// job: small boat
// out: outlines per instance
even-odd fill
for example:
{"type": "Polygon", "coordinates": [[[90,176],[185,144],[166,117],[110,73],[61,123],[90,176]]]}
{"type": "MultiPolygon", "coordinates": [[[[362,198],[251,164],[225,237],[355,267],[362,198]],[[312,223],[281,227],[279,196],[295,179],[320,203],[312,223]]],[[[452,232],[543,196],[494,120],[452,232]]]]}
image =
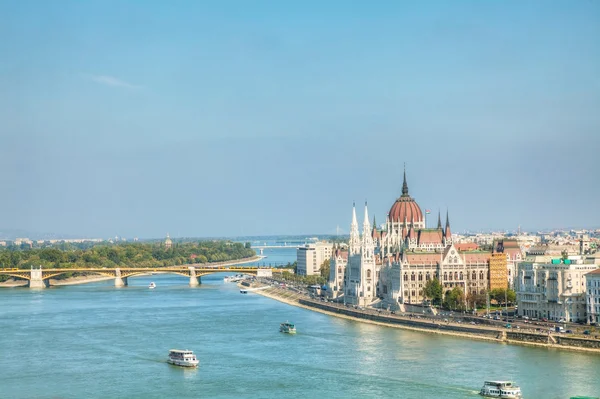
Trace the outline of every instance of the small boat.
{"type": "Polygon", "coordinates": [[[242,274],[236,274],[238,275],[231,276],[227,276],[223,279],[225,283],[226,282],[238,282],[244,279],[244,275],[242,274]]]}
{"type": "Polygon", "coordinates": [[[485,381],[483,386],[479,394],[485,397],[496,398],[517,399],[522,398],[522,395],[520,387],[516,386],[513,382],[509,381],[485,381]]]}
{"type": "Polygon", "coordinates": [[[168,363],[179,366],[188,367],[197,367],[199,363],[193,351],[187,350],[181,350],[173,349],[169,351],[168,363]]]}
{"type": "Polygon", "coordinates": [[[244,289],[240,289],[240,293],[243,294],[247,294],[248,292],[248,290],[244,289]]]}
{"type": "Polygon", "coordinates": [[[153,282],[150,283],[148,288],[151,289],[152,289],[156,288],[156,284],[153,282]]]}
{"type": "Polygon", "coordinates": [[[278,331],[290,334],[294,334],[296,333],[296,329],[294,324],[286,321],[285,323],[281,323],[280,326],[280,330],[278,331]]]}

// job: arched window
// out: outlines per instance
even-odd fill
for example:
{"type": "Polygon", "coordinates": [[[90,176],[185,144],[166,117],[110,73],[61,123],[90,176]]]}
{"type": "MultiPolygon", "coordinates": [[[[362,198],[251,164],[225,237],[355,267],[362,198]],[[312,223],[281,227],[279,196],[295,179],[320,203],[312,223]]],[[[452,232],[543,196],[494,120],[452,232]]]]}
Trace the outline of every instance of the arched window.
{"type": "Polygon", "coordinates": [[[445,271],[443,277],[445,281],[448,280],[448,277],[446,272],[445,271]]]}
{"type": "Polygon", "coordinates": [[[371,270],[367,270],[367,278],[371,278],[371,270]]]}
{"type": "Polygon", "coordinates": [[[338,269],[338,273],[341,274],[342,273],[342,269],[340,266],[338,269]]]}
{"type": "Polygon", "coordinates": [[[463,280],[463,272],[460,272],[460,280],[463,280]]]}
{"type": "Polygon", "coordinates": [[[451,271],[449,274],[449,280],[452,281],[452,280],[453,275],[451,271]]]}
{"type": "Polygon", "coordinates": [[[404,281],[408,281],[408,275],[406,274],[404,274],[404,281]]]}
{"type": "Polygon", "coordinates": [[[480,271],[479,276],[480,274],[480,280],[483,280],[484,279],[484,275],[483,271],[480,271]]]}
{"type": "Polygon", "coordinates": [[[415,273],[411,274],[411,281],[415,281],[415,274],[413,274],[415,273]]]}
{"type": "Polygon", "coordinates": [[[473,271],[472,274],[472,279],[475,280],[476,280],[477,276],[476,271],[473,271]]]}
{"type": "Polygon", "coordinates": [[[422,273],[419,273],[418,277],[418,281],[422,281],[423,280],[423,276],[422,273]]]}
{"type": "Polygon", "coordinates": [[[426,281],[429,281],[431,278],[429,271],[426,275],[426,281]]]}
{"type": "Polygon", "coordinates": [[[416,296],[415,293],[414,289],[412,292],[412,296],[416,296]]]}
{"type": "Polygon", "coordinates": [[[455,280],[456,280],[460,279],[458,278],[459,276],[458,277],[458,272],[455,272],[455,280]]]}

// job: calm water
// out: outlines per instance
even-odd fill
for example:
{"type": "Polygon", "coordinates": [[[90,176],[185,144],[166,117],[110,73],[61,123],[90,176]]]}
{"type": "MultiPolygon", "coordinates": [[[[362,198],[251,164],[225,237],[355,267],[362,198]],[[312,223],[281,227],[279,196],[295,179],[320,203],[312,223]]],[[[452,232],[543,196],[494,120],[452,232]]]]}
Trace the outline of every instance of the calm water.
{"type": "Polygon", "coordinates": [[[600,356],[542,349],[486,343],[380,327],[338,319],[287,305],[253,294],[241,295],[235,285],[222,283],[222,275],[204,276],[201,288],[189,289],[185,278],[177,276],[149,276],[129,279],[130,287],[115,290],[112,281],[92,284],[33,291],[25,289],[0,289],[0,398],[7,398],[253,398],[307,397],[312,398],[474,398],[484,379],[509,378],[519,382],[526,398],[568,398],[573,395],[600,395],[600,356]],[[198,370],[181,369],[167,364],[165,358],[170,348],[193,349],[202,361],[198,370]],[[286,320],[297,322],[298,335],[290,336],[278,332],[279,323],[286,320]],[[150,280],[157,282],[157,290],[147,290],[150,280]]]}

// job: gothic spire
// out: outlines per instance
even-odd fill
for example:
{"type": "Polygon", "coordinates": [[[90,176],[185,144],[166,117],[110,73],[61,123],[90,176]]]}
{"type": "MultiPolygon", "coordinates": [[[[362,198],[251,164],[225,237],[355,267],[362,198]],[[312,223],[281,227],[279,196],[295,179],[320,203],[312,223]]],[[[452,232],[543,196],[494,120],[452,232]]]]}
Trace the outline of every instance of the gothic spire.
{"type": "Polygon", "coordinates": [[[442,229],[441,217],[441,213],[438,209],[438,222],[437,229],[442,229]]]}
{"type": "Polygon", "coordinates": [[[356,214],[355,204],[353,203],[352,217],[352,221],[350,230],[349,249],[349,254],[353,255],[359,253],[360,249],[360,236],[358,224],[356,214]]]}
{"type": "Polygon", "coordinates": [[[408,187],[406,179],[406,168],[404,163],[404,173],[402,191],[402,196],[408,196],[408,187]]]}
{"type": "Polygon", "coordinates": [[[445,234],[444,234],[447,239],[450,239],[451,237],[451,232],[449,220],[448,211],[447,209],[446,221],[445,234]]]}

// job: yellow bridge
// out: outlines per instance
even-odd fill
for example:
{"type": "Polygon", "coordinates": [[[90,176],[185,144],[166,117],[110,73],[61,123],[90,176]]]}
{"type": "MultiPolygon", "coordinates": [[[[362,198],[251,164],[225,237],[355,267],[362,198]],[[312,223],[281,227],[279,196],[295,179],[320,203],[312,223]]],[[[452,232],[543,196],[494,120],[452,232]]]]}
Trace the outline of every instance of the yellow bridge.
{"type": "Polygon", "coordinates": [[[127,278],[132,276],[152,273],[171,274],[176,274],[189,277],[190,286],[194,287],[199,285],[201,281],[201,276],[209,274],[225,272],[233,272],[239,274],[250,274],[269,277],[276,273],[281,273],[284,269],[244,266],[222,266],[208,267],[182,266],[147,268],[80,268],[42,269],[41,266],[39,268],[23,269],[14,269],[0,268],[0,274],[27,280],[29,288],[44,288],[50,286],[50,279],[65,273],[77,272],[95,274],[115,278],[115,287],[128,286],[127,278]]]}

